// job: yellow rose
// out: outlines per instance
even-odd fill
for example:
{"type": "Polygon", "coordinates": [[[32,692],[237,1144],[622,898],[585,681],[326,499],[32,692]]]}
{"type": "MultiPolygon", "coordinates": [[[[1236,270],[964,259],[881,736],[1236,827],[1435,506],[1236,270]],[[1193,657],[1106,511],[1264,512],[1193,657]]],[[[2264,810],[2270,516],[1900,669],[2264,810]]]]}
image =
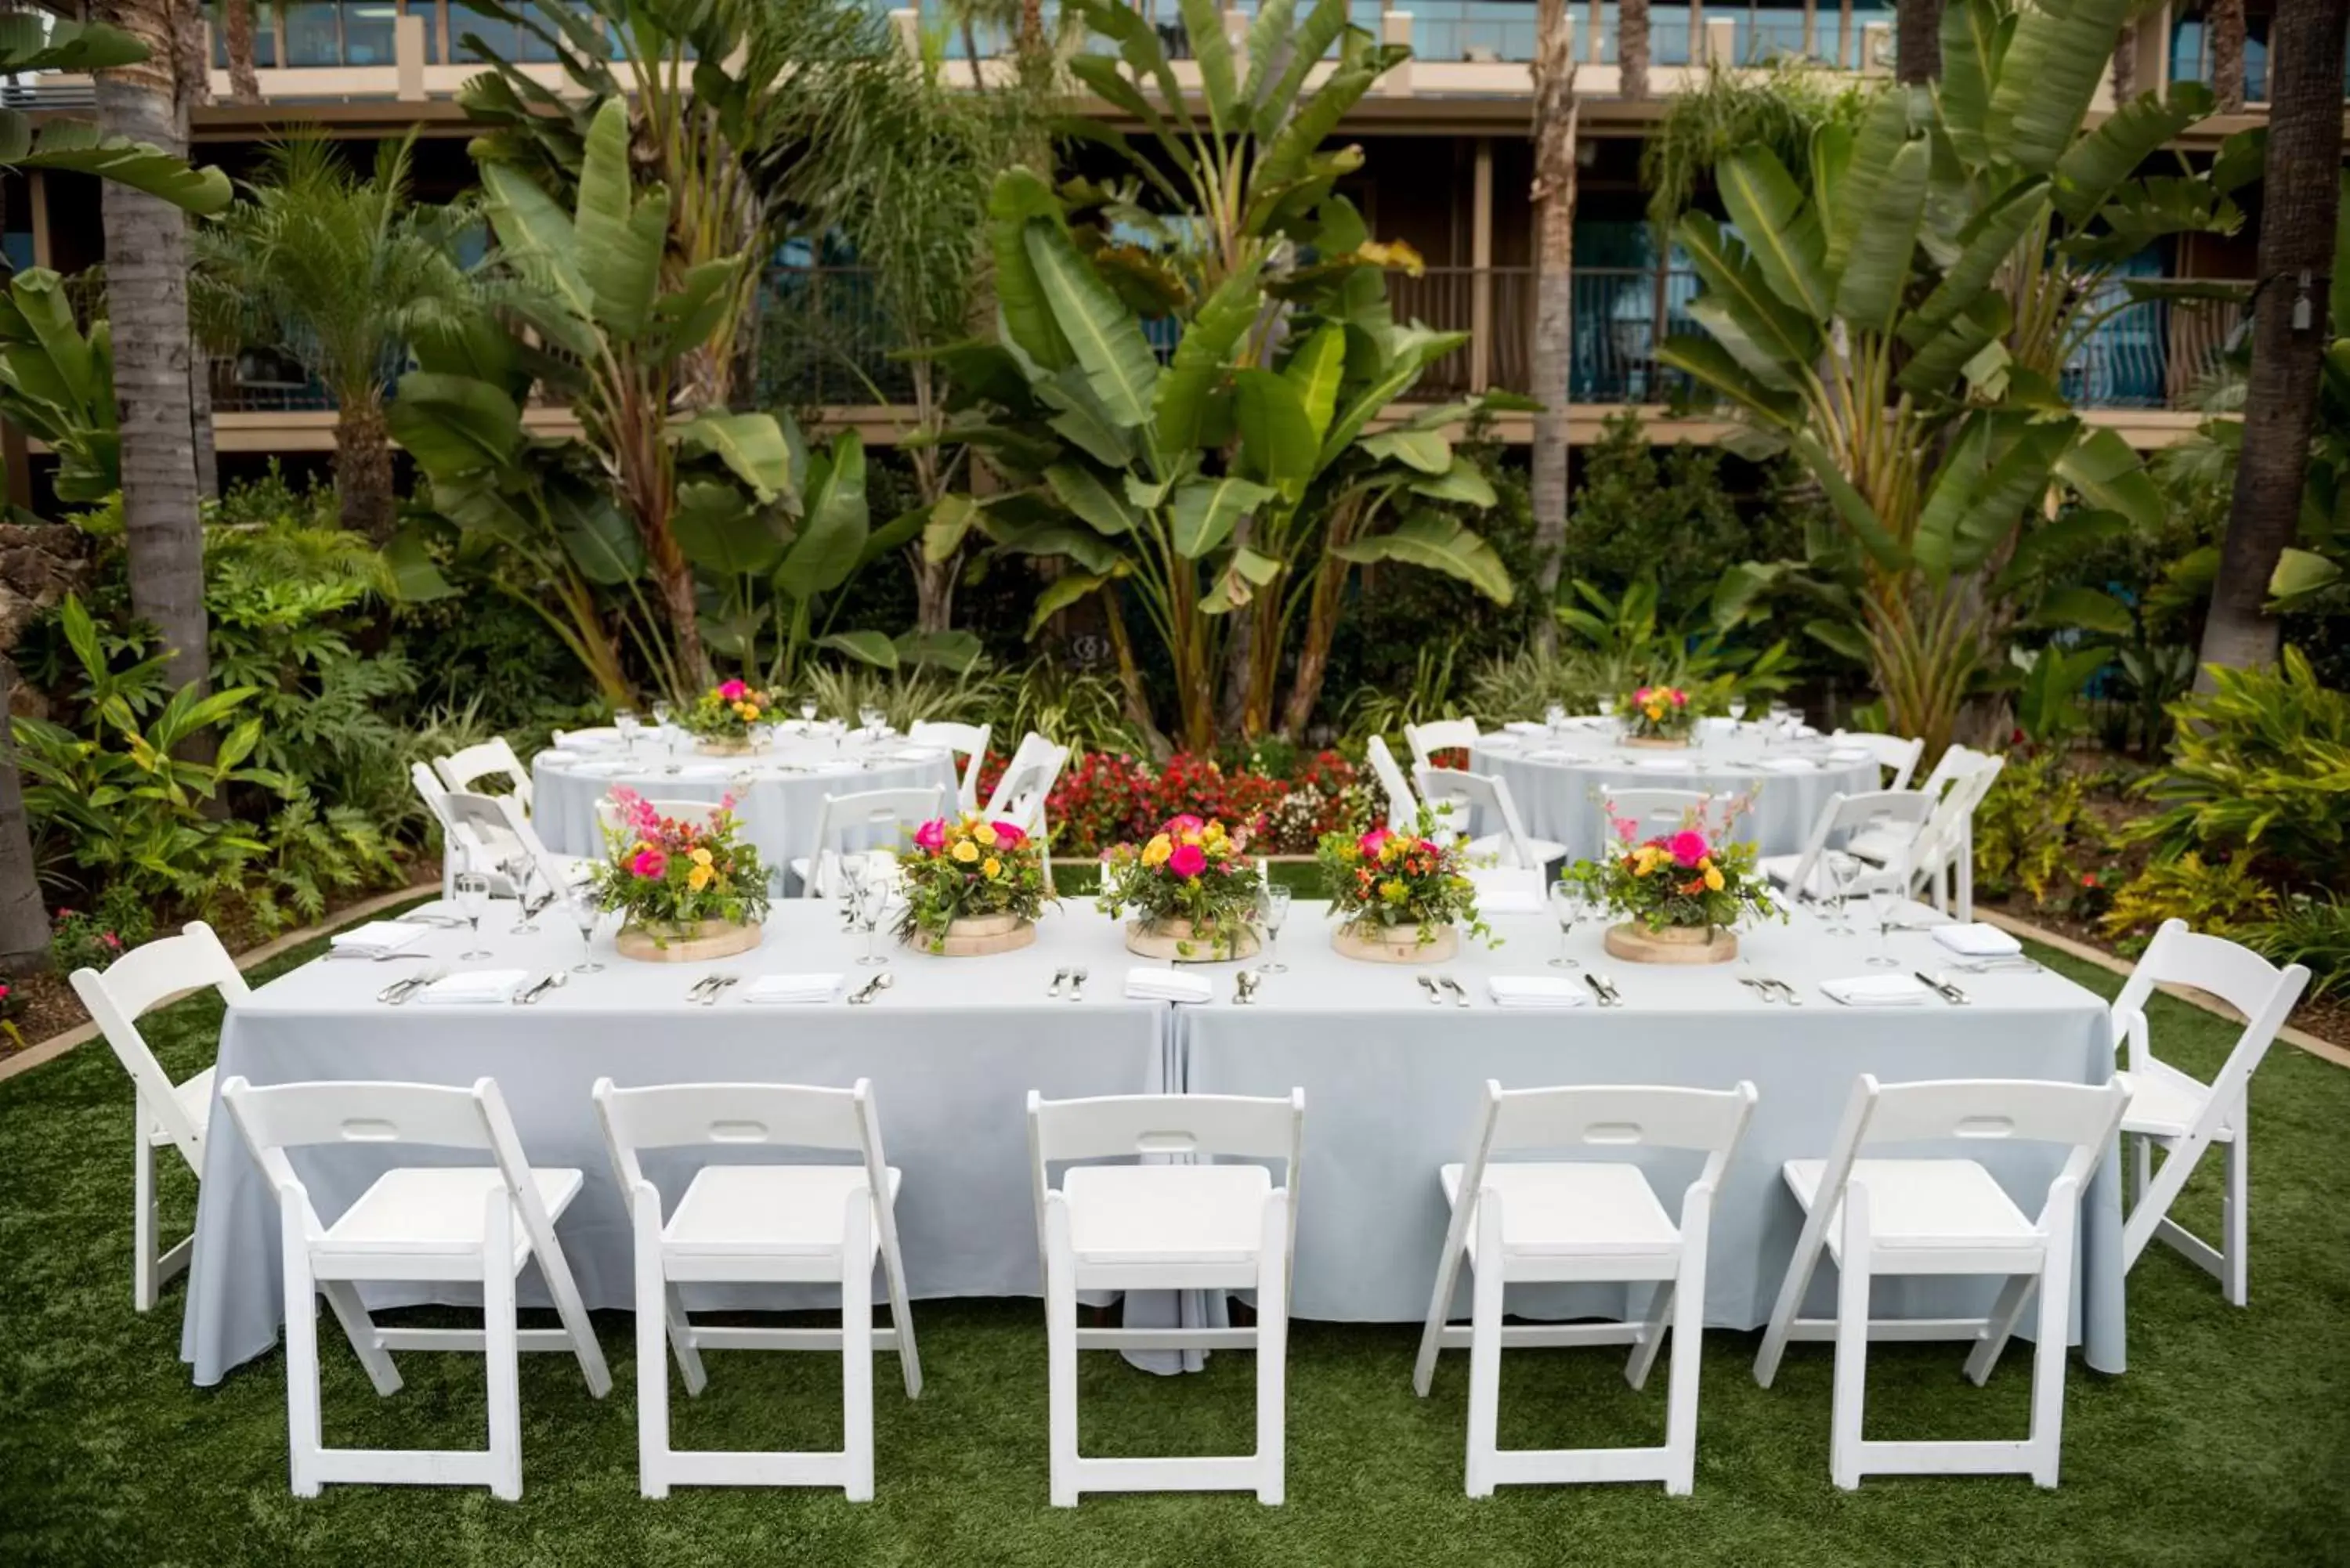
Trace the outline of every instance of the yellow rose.
{"type": "Polygon", "coordinates": [[[688,857],[697,865],[705,867],[712,866],[713,861],[712,852],[705,847],[695,847],[688,857]]]}
{"type": "Polygon", "coordinates": [[[1714,891],[1721,891],[1724,886],[1724,878],[1720,869],[1708,866],[1704,871],[1704,883],[1709,889],[1714,891]]]}
{"type": "Polygon", "coordinates": [[[744,703],[743,715],[746,722],[755,722],[761,715],[761,711],[756,703],[744,703]]]}
{"type": "Polygon", "coordinates": [[[705,887],[712,878],[715,874],[708,864],[696,864],[689,875],[689,888],[697,891],[705,887]]]}
{"type": "Polygon", "coordinates": [[[1213,845],[1224,840],[1228,835],[1222,822],[1211,822],[1203,829],[1202,843],[1209,845],[1213,845]]]}
{"type": "Polygon", "coordinates": [[[984,877],[993,879],[1001,876],[1002,863],[995,857],[988,857],[982,867],[984,877]]]}
{"type": "Polygon", "coordinates": [[[953,858],[967,865],[979,859],[979,848],[967,839],[955,845],[951,852],[953,858]]]}
{"type": "Polygon", "coordinates": [[[1141,858],[1144,865],[1153,867],[1163,864],[1171,855],[1173,846],[1168,835],[1162,833],[1153,837],[1142,850],[1141,858]]]}
{"type": "Polygon", "coordinates": [[[972,836],[980,845],[993,847],[997,842],[999,836],[992,826],[983,824],[972,831],[972,836]]]}

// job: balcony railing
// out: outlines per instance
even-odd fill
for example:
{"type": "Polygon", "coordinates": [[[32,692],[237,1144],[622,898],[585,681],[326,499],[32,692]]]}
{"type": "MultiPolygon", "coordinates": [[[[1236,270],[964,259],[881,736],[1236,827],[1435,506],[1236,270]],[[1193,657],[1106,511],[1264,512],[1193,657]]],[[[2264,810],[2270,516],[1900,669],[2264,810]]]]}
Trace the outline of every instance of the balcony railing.
{"type": "MultiPolygon", "coordinates": [[[[767,282],[756,353],[758,397],[764,402],[803,407],[857,406],[911,400],[911,369],[890,354],[899,342],[870,272],[854,265],[778,270],[767,282]]],[[[2116,283],[2091,308],[2096,321],[2064,367],[2063,389],[2075,406],[2092,410],[2192,410],[2243,316],[2232,301],[2186,298],[2130,301],[2116,283]]],[[[1700,331],[1686,311],[1699,286],[1694,275],[1679,268],[1590,268],[1574,272],[1568,401],[1585,405],[1654,404],[1669,400],[1681,379],[1657,362],[1665,337],[1700,331]]],[[[1544,396],[1534,379],[1534,289],[1531,268],[1428,268],[1420,276],[1391,276],[1388,289],[1396,318],[1473,335],[1471,342],[1430,366],[1412,395],[1440,400],[1490,388],[1544,396]]],[[[213,379],[213,407],[226,412],[282,412],[332,410],[326,388],[267,356],[247,355],[242,362],[218,361],[213,379]]],[[[1144,324],[1162,359],[1174,349],[1176,326],[1170,321],[1144,324]]]]}

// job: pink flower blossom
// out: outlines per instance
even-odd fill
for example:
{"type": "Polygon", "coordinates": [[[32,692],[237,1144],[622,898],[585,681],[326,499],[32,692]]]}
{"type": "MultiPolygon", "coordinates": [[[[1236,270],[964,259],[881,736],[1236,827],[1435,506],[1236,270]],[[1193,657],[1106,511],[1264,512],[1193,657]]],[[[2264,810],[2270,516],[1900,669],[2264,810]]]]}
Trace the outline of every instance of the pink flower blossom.
{"type": "Polygon", "coordinates": [[[5,983],[0,983],[0,1002],[5,1002],[11,993],[11,988],[5,983]]]}
{"type": "Polygon", "coordinates": [[[1710,846],[1704,835],[1694,830],[1685,829],[1670,836],[1665,846],[1679,865],[1687,867],[1695,867],[1711,854],[1710,846]]]}
{"type": "Polygon", "coordinates": [[[120,938],[116,933],[109,931],[102,934],[100,940],[109,949],[119,950],[122,945],[120,938]]]}
{"type": "Polygon", "coordinates": [[[1177,876],[1188,877],[1199,875],[1205,867],[1206,857],[1199,846],[1184,845],[1175,847],[1167,863],[1170,871],[1177,876]]]}
{"type": "Polygon", "coordinates": [[[667,860],[665,854],[658,848],[648,847],[638,854],[631,862],[630,868],[635,876],[647,879],[658,879],[665,875],[667,860]]]}
{"type": "Polygon", "coordinates": [[[1024,844],[1026,836],[1023,829],[1008,822],[999,820],[990,824],[999,839],[999,846],[1005,849],[1017,849],[1024,844]]]}
{"type": "Polygon", "coordinates": [[[1677,688],[1671,690],[1669,695],[1674,705],[1678,707],[1683,707],[1687,705],[1688,698],[1686,691],[1677,688]]]}
{"type": "Polygon", "coordinates": [[[1637,688],[1633,695],[1636,703],[1644,703],[1651,694],[1651,688],[1645,686],[1637,688]]]}
{"type": "Polygon", "coordinates": [[[1392,836],[1386,826],[1378,826],[1364,835],[1358,840],[1357,848],[1366,858],[1375,858],[1387,840],[1392,836]]]}
{"type": "Polygon", "coordinates": [[[1639,825],[1638,819],[1627,816],[1610,816],[1612,829],[1621,843],[1628,846],[1632,845],[1637,836],[1639,825]]]}
{"type": "Polygon", "coordinates": [[[1172,835],[1201,830],[1204,826],[1202,819],[1191,814],[1182,814],[1170,818],[1164,826],[1163,831],[1172,835]]]}
{"type": "Polygon", "coordinates": [[[717,693],[722,699],[730,701],[740,701],[747,695],[749,689],[745,682],[738,679],[731,679],[718,685],[717,693]]]}
{"type": "Polygon", "coordinates": [[[914,834],[913,842],[917,848],[934,853],[942,847],[944,842],[945,824],[943,819],[932,819],[919,826],[914,834]]]}

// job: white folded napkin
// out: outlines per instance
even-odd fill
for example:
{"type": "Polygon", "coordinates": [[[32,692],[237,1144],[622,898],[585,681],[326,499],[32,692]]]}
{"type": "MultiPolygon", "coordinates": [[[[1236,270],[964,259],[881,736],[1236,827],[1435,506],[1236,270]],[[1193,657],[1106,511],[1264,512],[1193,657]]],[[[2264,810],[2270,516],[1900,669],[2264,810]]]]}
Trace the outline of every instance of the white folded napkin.
{"type": "Polygon", "coordinates": [[[1929,987],[1908,974],[1881,974],[1823,981],[1819,987],[1825,993],[1842,1003],[1857,1006],[1902,1006],[1924,1004],[1934,993],[1929,987]]]}
{"type": "Polygon", "coordinates": [[[1496,1006],[1506,1008],[1554,1008],[1583,1005],[1586,989],[1575,981],[1562,977],[1495,975],[1487,978],[1488,992],[1496,1006]]]}
{"type": "Polygon", "coordinates": [[[1787,774],[1817,772],[1816,764],[1811,759],[1799,757],[1772,757],[1759,760],[1752,765],[1762,771],[1787,774]]]}
{"type": "Polygon", "coordinates": [[[425,985],[414,999],[424,1003],[495,1003],[508,1001],[530,978],[528,971],[521,969],[502,969],[459,972],[425,985]]]}
{"type": "Polygon", "coordinates": [[[427,924],[394,921],[376,921],[330,937],[330,950],[335,956],[370,959],[403,950],[426,937],[434,928],[427,924]]]}
{"type": "Polygon", "coordinates": [[[1165,1001],[1182,1002],[1205,1002],[1212,998],[1211,983],[1206,975],[1180,971],[1171,965],[1132,967],[1127,973],[1125,994],[1130,999],[1165,1001]]]}
{"type": "Polygon", "coordinates": [[[753,1003],[827,1002],[839,993],[844,978],[840,972],[777,974],[763,975],[742,988],[742,1001],[753,1003]]]}
{"type": "Polygon", "coordinates": [[[1510,721],[1503,725],[1504,731],[1511,734],[1524,735],[1542,735],[1549,732],[1548,726],[1539,722],[1528,721],[1510,721]]]}
{"type": "Polygon", "coordinates": [[[1937,927],[1930,933],[1935,940],[1955,953],[1969,957],[2009,956],[2022,952],[2022,944],[2014,936],[1986,921],[1937,927]]]}
{"type": "Polygon", "coordinates": [[[1530,752],[1524,754],[1523,760],[1538,763],[1564,763],[1577,760],[1575,753],[1559,749],[1543,749],[1530,752]]]}

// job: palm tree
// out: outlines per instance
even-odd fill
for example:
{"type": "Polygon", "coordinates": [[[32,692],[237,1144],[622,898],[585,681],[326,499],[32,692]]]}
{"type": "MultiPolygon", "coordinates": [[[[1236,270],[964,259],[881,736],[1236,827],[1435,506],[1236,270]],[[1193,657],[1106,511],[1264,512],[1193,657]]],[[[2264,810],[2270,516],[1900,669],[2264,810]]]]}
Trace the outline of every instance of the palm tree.
{"type": "Polygon", "coordinates": [[[258,105],[262,100],[255,67],[255,22],[252,0],[222,0],[223,41],[231,84],[232,100],[240,105],[258,105]]]}
{"type": "Polygon", "coordinates": [[[1537,620],[1536,641],[1545,652],[1556,647],[1556,621],[1547,611],[1555,597],[1564,556],[1569,475],[1568,417],[1573,335],[1572,265],[1578,108],[1565,0],[1539,0],[1536,56],[1533,63],[1534,177],[1529,198],[1535,209],[1535,318],[1531,372],[1543,406],[1532,418],[1531,491],[1538,582],[1545,612],[1537,620]]]}
{"type": "Polygon", "coordinates": [[[2206,14],[2212,78],[2210,84],[2217,97],[2218,113],[2241,112],[2245,99],[2245,75],[2246,16],[2244,0],[2210,0],[2206,14]]]}
{"type": "Polygon", "coordinates": [[[2344,140],[2340,71],[2350,19],[2350,0],[2303,0],[2280,8],[2272,24],[2271,116],[2265,158],[2252,349],[2231,509],[2203,637],[2198,688],[2210,689],[2211,666],[2245,667],[2274,661],[2280,649],[2280,625],[2264,608],[2281,553],[2295,540],[2327,334],[2325,279],[2334,271],[2344,140]],[[2293,316],[2302,308],[2309,314],[2306,327],[2296,328],[2293,316]]]}
{"type": "Polygon", "coordinates": [[[208,327],[239,326],[244,342],[280,344],[330,389],[337,403],[336,474],[344,526],[380,544],[390,537],[395,519],[391,456],[382,408],[392,360],[420,330],[461,325],[476,305],[477,286],[452,256],[452,241],[473,218],[463,208],[413,203],[409,193],[411,139],[380,147],[371,177],[359,178],[320,137],[300,137],[269,147],[249,196],[199,235],[199,305],[208,327]]]}
{"type": "Polygon", "coordinates": [[[1941,71],[1939,37],[1943,0],[1898,0],[1897,13],[1897,79],[1905,84],[1925,83],[1940,77],[1941,71]]]}
{"type": "Polygon", "coordinates": [[[1620,0],[1618,31],[1619,95],[1627,100],[1642,100],[1649,96],[1650,34],[1650,0],[1620,0]]]}

